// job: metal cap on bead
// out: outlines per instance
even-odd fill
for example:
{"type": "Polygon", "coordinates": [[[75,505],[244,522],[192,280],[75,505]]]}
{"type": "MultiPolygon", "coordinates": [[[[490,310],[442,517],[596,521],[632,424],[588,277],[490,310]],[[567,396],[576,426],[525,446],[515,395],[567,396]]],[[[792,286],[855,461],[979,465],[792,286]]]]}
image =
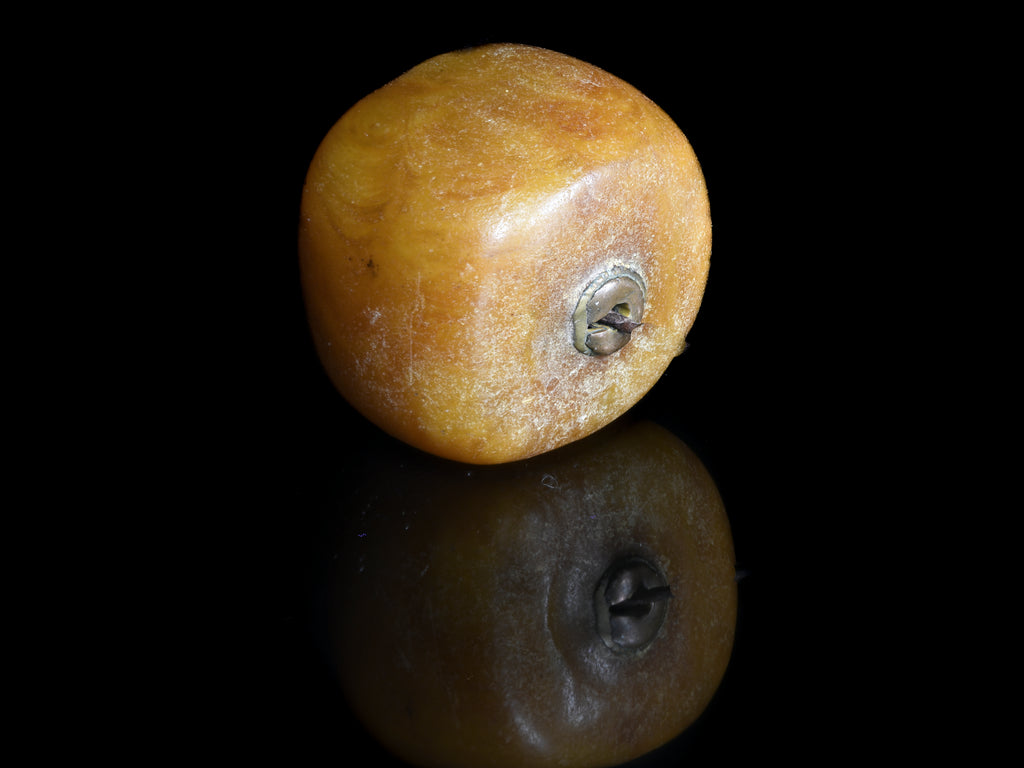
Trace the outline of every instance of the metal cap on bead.
{"type": "Polygon", "coordinates": [[[612,354],[626,345],[630,340],[632,331],[641,326],[644,308],[646,290],[642,278],[635,272],[626,268],[617,268],[601,275],[591,282],[581,296],[573,315],[574,345],[581,354],[603,356],[612,354]]]}

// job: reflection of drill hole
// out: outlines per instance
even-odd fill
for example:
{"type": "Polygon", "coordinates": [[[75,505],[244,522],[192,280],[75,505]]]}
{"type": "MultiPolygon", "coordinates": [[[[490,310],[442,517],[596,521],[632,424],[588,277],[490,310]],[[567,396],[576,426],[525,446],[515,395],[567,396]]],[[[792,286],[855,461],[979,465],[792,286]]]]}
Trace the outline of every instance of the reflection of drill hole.
{"type": "Polygon", "coordinates": [[[616,654],[641,654],[656,638],[664,621],[672,593],[661,570],[650,562],[636,557],[629,557],[616,562],[607,570],[597,586],[594,599],[598,633],[606,646],[616,654]]]}
{"type": "Polygon", "coordinates": [[[613,308],[613,311],[625,317],[631,317],[631,312],[629,304],[625,303],[620,303],[613,308]]]}

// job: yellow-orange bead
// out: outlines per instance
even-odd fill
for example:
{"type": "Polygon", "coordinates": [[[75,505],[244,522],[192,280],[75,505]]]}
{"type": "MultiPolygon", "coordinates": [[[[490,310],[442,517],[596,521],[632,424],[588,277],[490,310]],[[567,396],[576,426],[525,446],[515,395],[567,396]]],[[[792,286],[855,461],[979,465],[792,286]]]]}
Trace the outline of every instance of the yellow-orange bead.
{"type": "Polygon", "coordinates": [[[522,45],[491,45],[431,58],[360,101],[327,133],[309,168],[301,205],[300,254],[304,294],[317,351],[334,385],[358,411],[389,433],[421,449],[455,460],[482,464],[506,462],[542,453],[590,434],[627,410],[649,390],[682,347],[700,304],[708,270],[712,231],[706,187],[694,151],[671,118],[633,87],[596,67],[558,53],[522,45]],[[574,343],[574,313],[584,292],[596,279],[624,270],[638,277],[645,293],[642,321],[619,351],[605,355],[583,354],[574,343]]]}

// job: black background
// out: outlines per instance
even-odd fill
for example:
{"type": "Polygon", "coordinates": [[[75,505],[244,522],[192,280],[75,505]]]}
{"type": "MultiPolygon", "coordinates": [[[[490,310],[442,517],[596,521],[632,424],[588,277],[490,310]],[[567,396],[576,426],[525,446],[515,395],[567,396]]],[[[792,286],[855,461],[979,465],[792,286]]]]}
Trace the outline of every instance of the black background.
{"type": "Polygon", "coordinates": [[[310,539],[316,534],[317,479],[337,465],[357,464],[379,437],[330,387],[308,339],[298,281],[295,232],[305,169],[324,134],[356,100],[430,56],[479,43],[512,41],[548,47],[595,64],[636,86],[673,117],[695,148],[709,187],[714,233],[710,280],[686,350],[634,412],[667,426],[697,451],[715,478],[730,516],[740,570],[740,618],[733,661],[710,709],[682,738],[637,765],[717,764],[771,758],[815,764],[875,750],[905,728],[900,714],[915,686],[915,654],[900,630],[908,618],[904,526],[894,515],[906,497],[908,471],[901,454],[920,407],[911,384],[894,372],[907,353],[889,332],[906,319],[893,298],[903,267],[895,258],[905,236],[894,224],[891,187],[872,181],[892,164],[882,149],[904,141],[892,120],[893,42],[883,30],[856,36],[838,22],[768,15],[738,18],[629,13],[600,22],[413,20],[404,10],[352,18],[343,12],[232,20],[205,32],[202,23],[170,49],[173,64],[159,79],[173,106],[166,111],[190,192],[179,208],[189,289],[181,308],[199,320],[186,369],[175,372],[190,433],[189,474],[196,478],[191,538],[201,581],[182,641],[196,654],[185,731],[213,738],[204,749],[228,758],[260,756],[294,765],[335,763],[370,749],[364,765],[385,764],[386,758],[353,721],[318,649],[308,621],[310,539]]]}

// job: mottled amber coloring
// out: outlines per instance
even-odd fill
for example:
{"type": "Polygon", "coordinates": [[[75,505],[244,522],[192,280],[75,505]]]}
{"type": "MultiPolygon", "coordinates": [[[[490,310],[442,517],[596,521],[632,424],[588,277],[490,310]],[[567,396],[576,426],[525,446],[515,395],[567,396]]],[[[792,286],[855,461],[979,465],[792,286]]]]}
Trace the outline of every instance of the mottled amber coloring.
{"type": "Polygon", "coordinates": [[[329,132],[311,162],[301,203],[300,254],[304,293],[316,349],[334,385],[355,408],[389,433],[428,452],[474,464],[500,463],[540,454],[588,435],[626,411],[650,389],[682,348],[703,296],[711,245],[711,226],[705,181],[689,142],[666,114],[632,86],[593,66],[552,51],[505,43],[450,53],[430,59],[356,103],[329,132]],[[602,274],[624,268],[639,276],[646,289],[643,323],[620,350],[608,355],[583,355],[574,344],[573,314],[585,290],[602,274]]]}

